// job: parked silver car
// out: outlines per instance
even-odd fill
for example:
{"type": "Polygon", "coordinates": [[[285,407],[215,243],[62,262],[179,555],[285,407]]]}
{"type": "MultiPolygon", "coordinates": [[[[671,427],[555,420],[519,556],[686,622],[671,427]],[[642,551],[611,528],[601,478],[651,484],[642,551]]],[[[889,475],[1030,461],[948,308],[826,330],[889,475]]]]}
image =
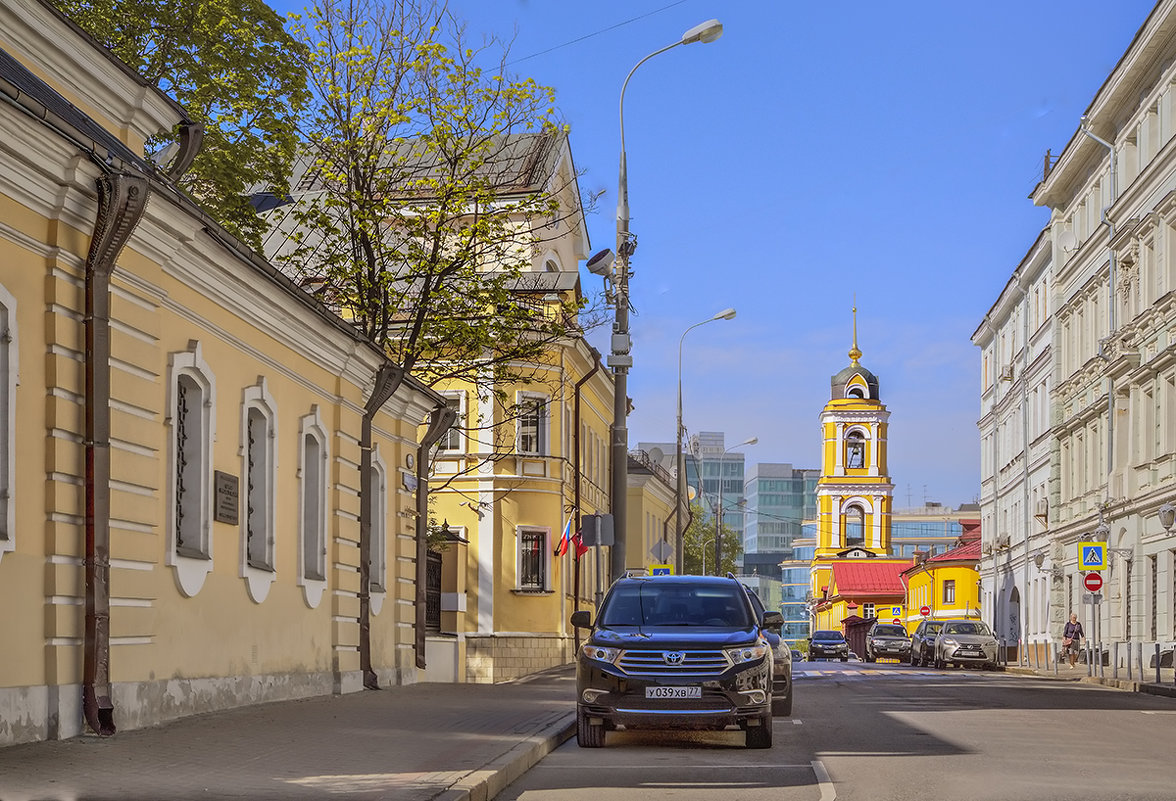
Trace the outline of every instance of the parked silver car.
{"type": "Polygon", "coordinates": [[[942,669],[950,665],[954,666],[977,665],[984,668],[995,668],[997,661],[998,642],[986,623],[978,620],[962,619],[945,620],[935,641],[934,652],[934,667],[942,669]]]}

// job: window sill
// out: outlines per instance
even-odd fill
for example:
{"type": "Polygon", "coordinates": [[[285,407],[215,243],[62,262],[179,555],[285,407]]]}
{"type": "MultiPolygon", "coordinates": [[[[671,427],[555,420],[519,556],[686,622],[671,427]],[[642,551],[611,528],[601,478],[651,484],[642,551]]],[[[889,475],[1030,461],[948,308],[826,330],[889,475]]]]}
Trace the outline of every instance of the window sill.
{"type": "Polygon", "coordinates": [[[543,596],[549,596],[555,594],[553,590],[544,589],[522,588],[514,588],[511,593],[518,595],[543,596]]]}

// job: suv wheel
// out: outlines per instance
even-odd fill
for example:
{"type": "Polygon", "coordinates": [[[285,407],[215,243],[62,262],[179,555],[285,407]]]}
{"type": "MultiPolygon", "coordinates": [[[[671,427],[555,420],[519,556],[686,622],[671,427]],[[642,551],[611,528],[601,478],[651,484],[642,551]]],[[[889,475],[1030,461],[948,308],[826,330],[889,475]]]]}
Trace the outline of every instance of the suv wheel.
{"type": "Polygon", "coordinates": [[[790,685],[787,695],[784,698],[774,699],[772,703],[772,711],[773,715],[778,715],[784,717],[791,716],[793,704],[793,693],[790,685]]]}
{"type": "Polygon", "coordinates": [[[746,728],[746,748],[757,749],[764,749],[772,747],[772,715],[770,711],[760,719],[760,725],[746,728]]]}
{"type": "Polygon", "coordinates": [[[580,748],[598,748],[603,747],[605,738],[605,729],[603,724],[590,724],[587,716],[582,708],[577,708],[577,743],[580,748]]]}

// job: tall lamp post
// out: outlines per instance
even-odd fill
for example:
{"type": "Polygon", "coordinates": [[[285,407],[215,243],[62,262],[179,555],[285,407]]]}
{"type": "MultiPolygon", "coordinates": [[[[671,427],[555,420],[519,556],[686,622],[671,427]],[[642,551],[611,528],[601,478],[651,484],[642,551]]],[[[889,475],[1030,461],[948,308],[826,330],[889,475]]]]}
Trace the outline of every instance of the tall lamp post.
{"type": "Polygon", "coordinates": [[[682,504],[685,493],[685,461],[683,452],[682,363],[683,347],[685,335],[695,328],[715,321],[733,319],[736,315],[735,308],[727,308],[705,320],[688,327],[680,337],[678,360],[677,407],[676,424],[676,448],[675,453],[677,477],[675,491],[675,528],[676,572],[680,575],[684,570],[684,532],[682,504]]]}
{"type": "Polygon", "coordinates": [[[723,33],[722,23],[713,19],[687,30],[679,41],[651,53],[636,64],[628,74],[622,86],[619,108],[621,143],[617,216],[615,299],[615,317],[608,366],[613,368],[615,392],[611,452],[612,472],[611,503],[614,520],[614,542],[610,556],[612,579],[624,574],[626,559],[627,475],[628,443],[627,416],[628,412],[627,375],[632,363],[629,329],[629,258],[635,248],[635,239],[629,230],[629,216],[626,157],[624,138],[624,95],[629,81],[636,70],[648,60],[679,45],[715,42],[723,33]]]}
{"type": "Polygon", "coordinates": [[[737,444],[724,449],[719,461],[719,482],[718,503],[716,511],[715,548],[715,576],[719,575],[721,567],[722,539],[723,493],[723,467],[727,453],[738,448],[749,445],[753,445],[758,442],[758,438],[753,436],[737,444]]]}

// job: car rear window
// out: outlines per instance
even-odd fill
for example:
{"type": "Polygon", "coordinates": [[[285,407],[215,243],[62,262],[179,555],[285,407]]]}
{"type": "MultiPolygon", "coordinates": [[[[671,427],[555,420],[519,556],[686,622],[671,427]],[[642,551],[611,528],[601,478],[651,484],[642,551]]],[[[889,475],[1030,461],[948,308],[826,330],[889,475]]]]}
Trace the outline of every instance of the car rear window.
{"type": "Polygon", "coordinates": [[[817,640],[841,640],[845,638],[842,633],[838,631],[825,631],[816,631],[813,635],[812,639],[817,640]]]}
{"type": "Polygon", "coordinates": [[[906,632],[902,626],[896,625],[879,625],[874,628],[874,635],[879,636],[891,636],[906,637],[906,632]]]}
{"type": "Polygon", "coordinates": [[[601,610],[600,624],[608,627],[631,626],[704,626],[749,628],[752,624],[748,602],[741,586],[663,584],[649,581],[615,587],[601,610]]]}

